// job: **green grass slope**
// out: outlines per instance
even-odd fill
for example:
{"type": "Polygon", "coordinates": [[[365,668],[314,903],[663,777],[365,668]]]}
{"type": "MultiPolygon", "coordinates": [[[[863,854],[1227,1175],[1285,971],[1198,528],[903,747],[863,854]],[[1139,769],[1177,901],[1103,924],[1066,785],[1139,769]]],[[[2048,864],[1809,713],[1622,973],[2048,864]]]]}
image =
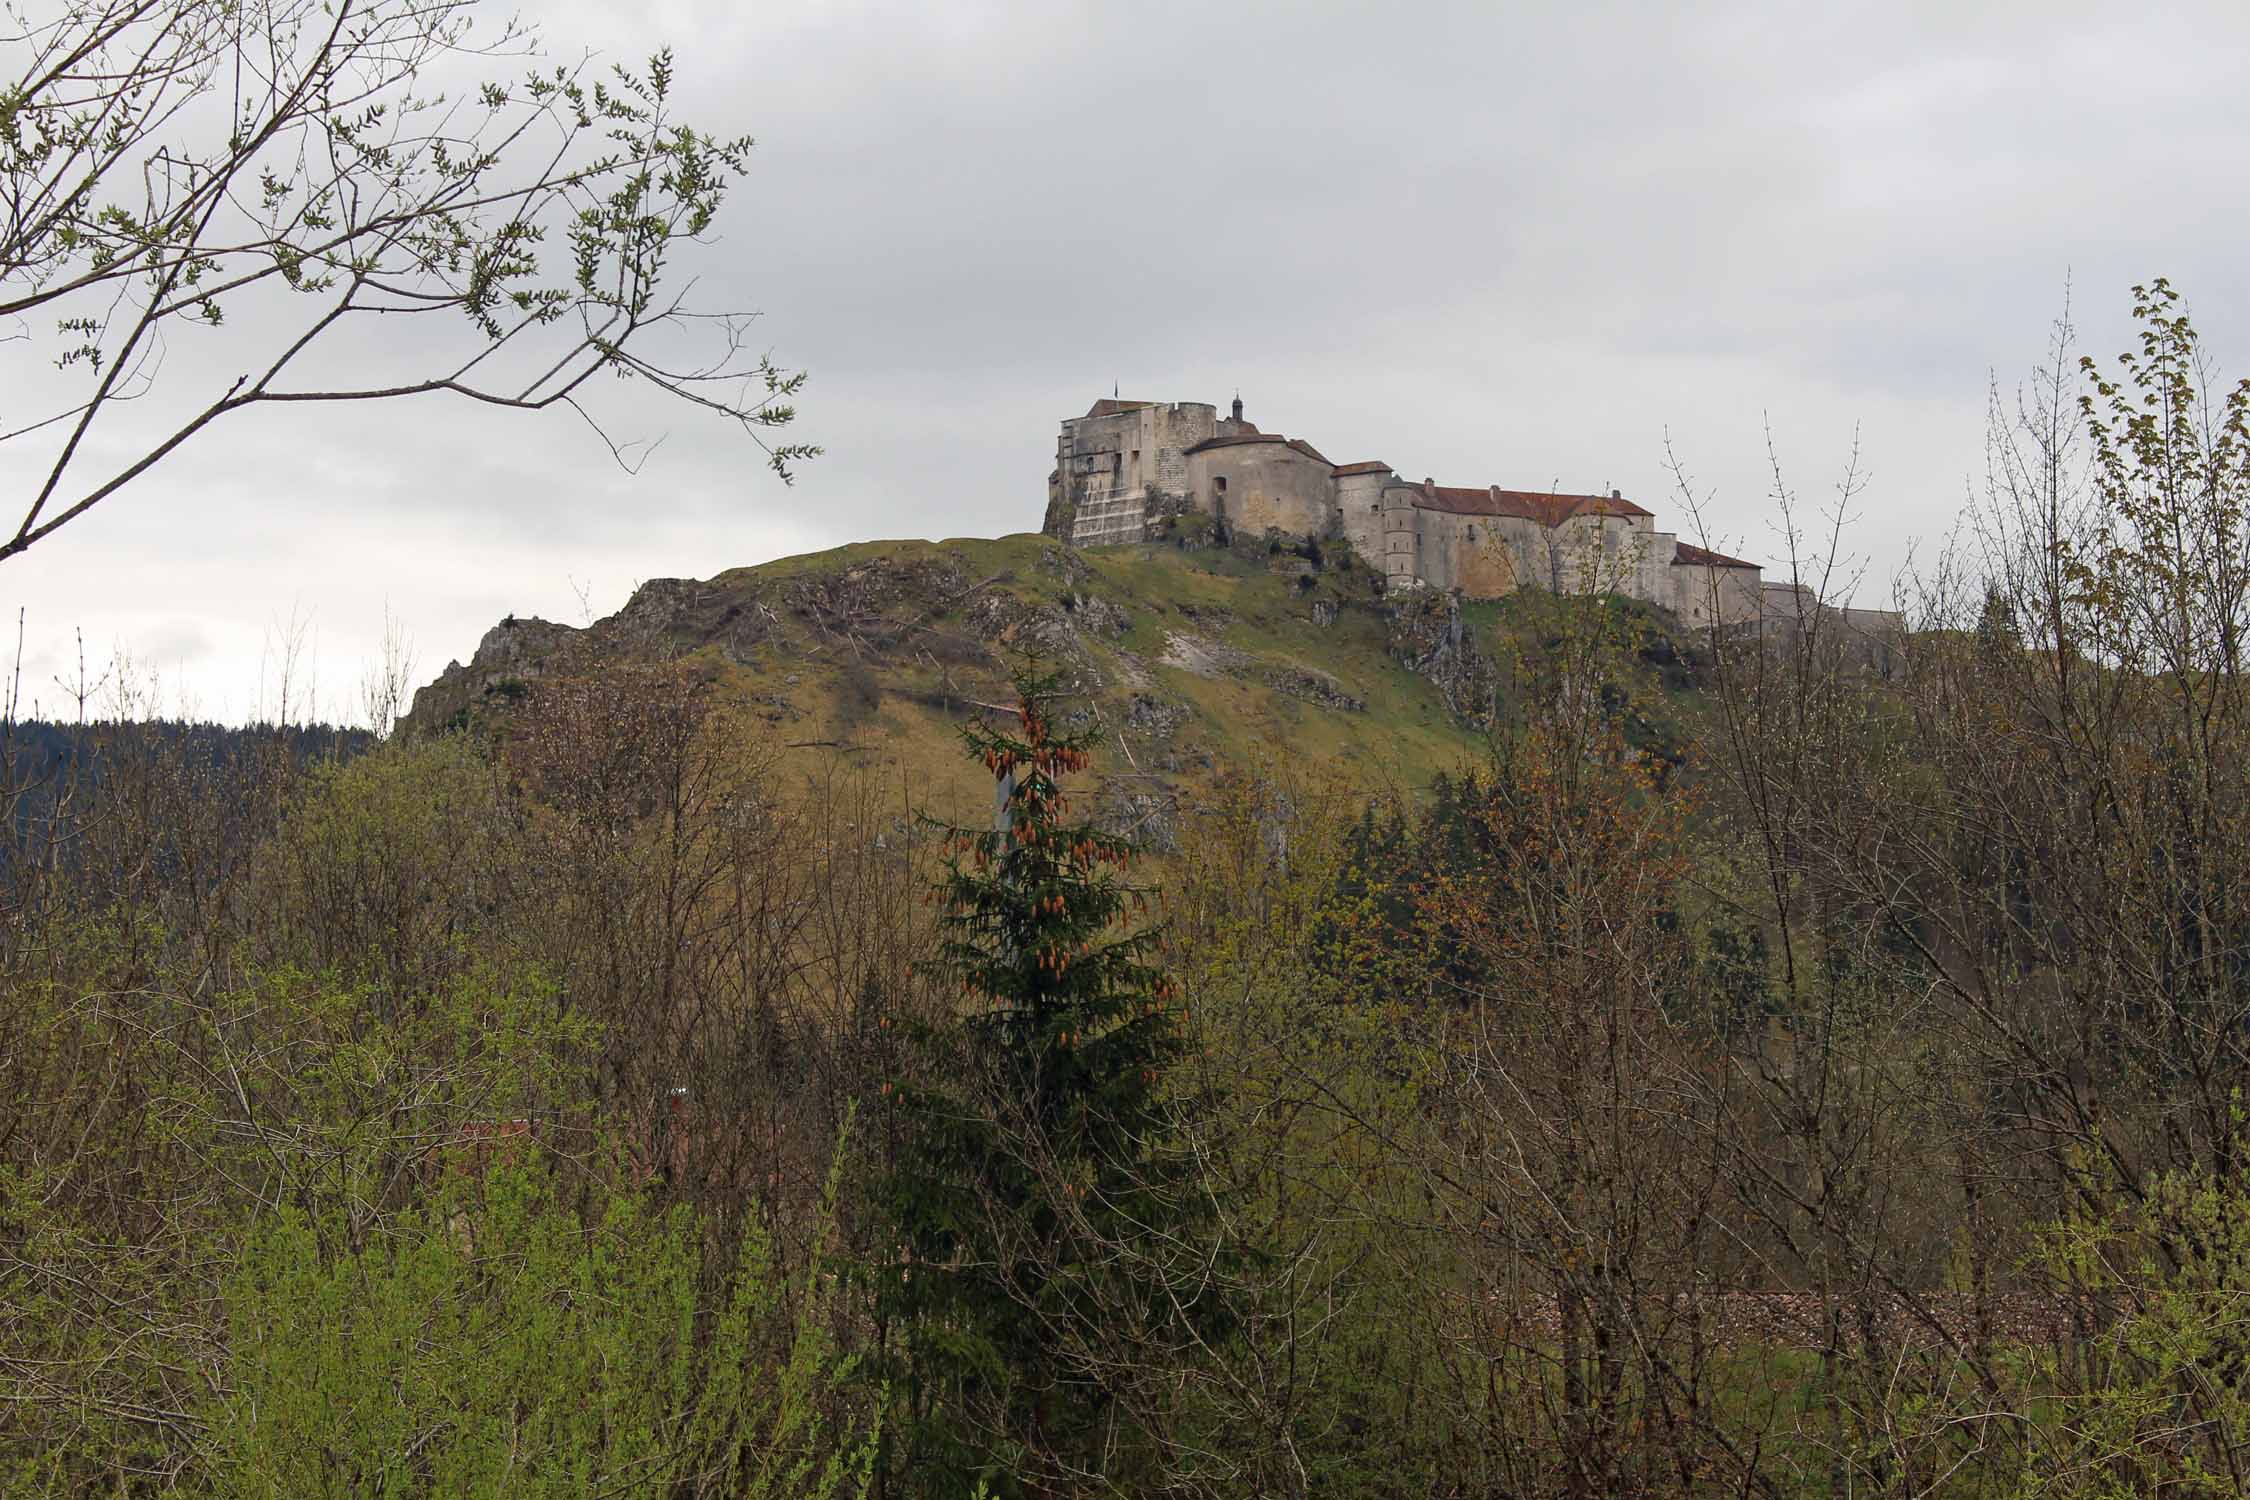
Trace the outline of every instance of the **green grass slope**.
{"type": "MultiPolygon", "coordinates": [[[[989,791],[958,749],[959,726],[1007,698],[1007,664],[1020,652],[1040,652],[1082,696],[1077,707],[1101,727],[1100,795],[1120,820],[1160,807],[1182,782],[1278,759],[1327,765],[1366,782],[1413,791],[1478,748],[1479,732],[1458,722],[1434,683],[1406,665],[1414,656],[1371,571],[1340,544],[1298,550],[1263,542],[1228,548],[1165,542],[1077,551],[1027,533],[991,540],[866,542],[725,572],[705,581],[657,580],[644,585],[620,613],[582,630],[538,620],[507,620],[488,634],[469,664],[455,664],[416,696],[410,731],[535,710],[540,681],[664,664],[680,665],[751,716],[786,775],[823,776],[838,760],[895,775],[923,802],[957,809],[989,791]]],[[[1504,608],[1480,604],[1469,612],[1478,631],[1505,629],[1504,608]]]]}

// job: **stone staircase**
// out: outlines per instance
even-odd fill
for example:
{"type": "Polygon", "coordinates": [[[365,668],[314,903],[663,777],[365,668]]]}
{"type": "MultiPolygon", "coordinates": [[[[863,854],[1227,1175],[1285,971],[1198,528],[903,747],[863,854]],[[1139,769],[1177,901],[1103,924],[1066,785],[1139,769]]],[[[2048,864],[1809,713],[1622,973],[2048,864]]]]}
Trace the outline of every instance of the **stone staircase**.
{"type": "Polygon", "coordinates": [[[1146,495],[1142,490],[1087,495],[1076,510],[1070,544],[1079,547],[1119,543],[1137,543],[1143,539],[1146,519],[1146,495]]]}

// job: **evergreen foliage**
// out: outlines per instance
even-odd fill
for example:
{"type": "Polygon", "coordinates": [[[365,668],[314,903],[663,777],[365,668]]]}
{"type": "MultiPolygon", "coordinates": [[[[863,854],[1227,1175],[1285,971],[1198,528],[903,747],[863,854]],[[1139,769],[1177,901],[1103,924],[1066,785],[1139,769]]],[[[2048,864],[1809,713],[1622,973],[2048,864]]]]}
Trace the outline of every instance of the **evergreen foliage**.
{"type": "MultiPolygon", "coordinates": [[[[1430,778],[1405,715],[1303,708],[1270,758],[1247,730],[1160,804],[1131,777],[1101,795],[1165,821],[1160,933],[1127,843],[1074,819],[1062,787],[1087,766],[1094,724],[1168,740],[1189,709],[1151,699],[1124,725],[1026,672],[1014,717],[969,732],[967,750],[1001,784],[995,826],[901,839],[897,788],[951,787],[907,764],[808,783],[696,658],[535,682],[493,737],[401,735],[371,748],[168,726],[0,727],[0,1490],[0,1495],[534,1495],[987,1497],[2043,1500],[2250,1492],[2250,679],[2250,384],[2210,396],[2194,333],[2161,283],[2136,296],[2145,342],[2077,402],[2064,329],[2043,385],[1998,443],[1975,553],[1910,591],[1914,629],[1872,663],[1835,610],[1700,643],[1698,718],[1660,712],[1681,656],[1614,599],[1540,596],[1424,617],[1479,644],[1486,753],[1430,778]],[[1324,729],[1361,714],[1392,751],[1383,786],[1324,729]]],[[[1171,633],[1080,585],[1218,578],[1120,553],[1031,586],[1141,654],[1171,633]]],[[[873,618],[906,596],[859,552],[823,618],[873,618]]],[[[1249,655],[1215,679],[1177,671],[1164,687],[1212,703],[1254,699],[1249,655]]],[[[1278,598],[1216,587],[1176,604],[1202,622],[1278,598]]],[[[937,659],[948,714],[980,687],[937,659]]],[[[1047,554],[1023,538],[991,545],[1033,576],[1047,554]]],[[[960,585],[933,548],[916,588],[960,585]]]]}
{"type": "Polygon", "coordinates": [[[1145,894],[1124,878],[1133,856],[1127,841],[1070,818],[1061,779],[1088,766],[1091,736],[1058,723],[1055,680],[1028,668],[1019,674],[1015,727],[970,726],[963,737],[1001,785],[997,826],[985,832],[941,824],[947,853],[936,891],[944,936],[936,962],[967,1002],[957,1018],[919,1033],[926,1083],[902,1096],[914,1133],[890,1190],[903,1259],[890,1298],[908,1333],[907,1475],[930,1494],[970,1494],[981,1479],[1007,1492],[1029,1472],[1074,1463],[1108,1419],[1111,1393],[1083,1335],[1097,1326],[1109,1337],[1158,1336],[1168,1321],[1208,1315],[1121,1246],[1137,1241],[1177,1242],[1197,1217],[1174,1146],[1176,1117],[1168,1076],[1184,1051],[1179,990],[1151,960],[1153,933],[1123,925],[1146,908],[1145,894]]]}

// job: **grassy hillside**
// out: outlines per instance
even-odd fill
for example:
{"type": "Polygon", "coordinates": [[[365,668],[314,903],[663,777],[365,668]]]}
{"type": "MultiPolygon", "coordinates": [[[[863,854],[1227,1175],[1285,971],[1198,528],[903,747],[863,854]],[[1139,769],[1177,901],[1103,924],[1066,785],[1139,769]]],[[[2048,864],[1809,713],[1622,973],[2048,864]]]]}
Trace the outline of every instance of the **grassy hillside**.
{"type": "MultiPolygon", "coordinates": [[[[1366,780],[1413,790],[1478,747],[1481,731],[1451,708],[1428,670],[1411,610],[1381,599],[1376,576],[1341,545],[1299,552],[1261,542],[1228,548],[1172,542],[1076,551],[1035,534],[987,540],[869,542],[724,572],[706,581],[652,580],[616,615],[583,630],[530,619],[495,626],[468,665],[455,664],[417,696],[410,726],[424,729],[517,710],[541,679],[680,662],[765,725],[784,767],[817,777],[837,759],[886,770],[942,804],[988,793],[958,752],[957,728],[982,705],[1003,702],[1011,653],[1039,650],[1079,689],[1105,732],[1100,794],[1120,818],[1159,805],[1174,786],[1229,764],[1279,756],[1333,764],[1366,780]]],[[[1484,639],[1508,628],[1504,604],[1467,609],[1466,629],[1484,639]]],[[[1440,600],[1420,606],[1424,637],[1440,600]]]]}

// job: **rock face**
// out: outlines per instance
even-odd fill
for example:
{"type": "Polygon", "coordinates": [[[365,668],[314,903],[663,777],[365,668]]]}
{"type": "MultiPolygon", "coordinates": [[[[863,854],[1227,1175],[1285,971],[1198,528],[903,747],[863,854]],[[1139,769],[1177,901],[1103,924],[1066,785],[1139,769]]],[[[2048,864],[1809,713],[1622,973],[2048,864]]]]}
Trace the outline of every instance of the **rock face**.
{"type": "Polygon", "coordinates": [[[432,728],[440,719],[456,718],[467,704],[490,699],[511,701],[527,694],[531,683],[561,669],[571,659],[573,639],[581,634],[570,627],[538,618],[508,616],[485,633],[467,664],[452,660],[433,682],[418,690],[401,728],[432,728]]]}
{"type": "Polygon", "coordinates": [[[489,630],[466,664],[455,662],[416,695],[408,733],[482,724],[499,730],[539,709],[546,685],[660,670],[730,712],[776,756],[844,755],[855,764],[896,764],[903,787],[971,776],[957,749],[960,727],[1008,700],[1011,667],[1030,658],[1060,678],[1103,741],[1096,806],[1154,835],[1180,782],[1257,767],[1357,762],[1391,783],[1410,785],[1476,751],[1475,729],[1491,702],[1484,659],[1446,600],[1431,593],[1385,598],[1381,576],[1343,543],[1298,546],[1187,527],[1165,541],[1081,552],[1039,535],[985,541],[870,543],[721,573],[707,580],[657,579],[642,585],[618,613],[582,628],[514,616],[489,630]]]}
{"type": "Polygon", "coordinates": [[[1393,649],[1400,662],[1435,686],[1453,717],[1461,723],[1480,728],[1489,727],[1500,684],[1495,664],[1478,646],[1474,633],[1465,627],[1460,599],[1424,592],[1401,601],[1393,612],[1393,649]]]}

